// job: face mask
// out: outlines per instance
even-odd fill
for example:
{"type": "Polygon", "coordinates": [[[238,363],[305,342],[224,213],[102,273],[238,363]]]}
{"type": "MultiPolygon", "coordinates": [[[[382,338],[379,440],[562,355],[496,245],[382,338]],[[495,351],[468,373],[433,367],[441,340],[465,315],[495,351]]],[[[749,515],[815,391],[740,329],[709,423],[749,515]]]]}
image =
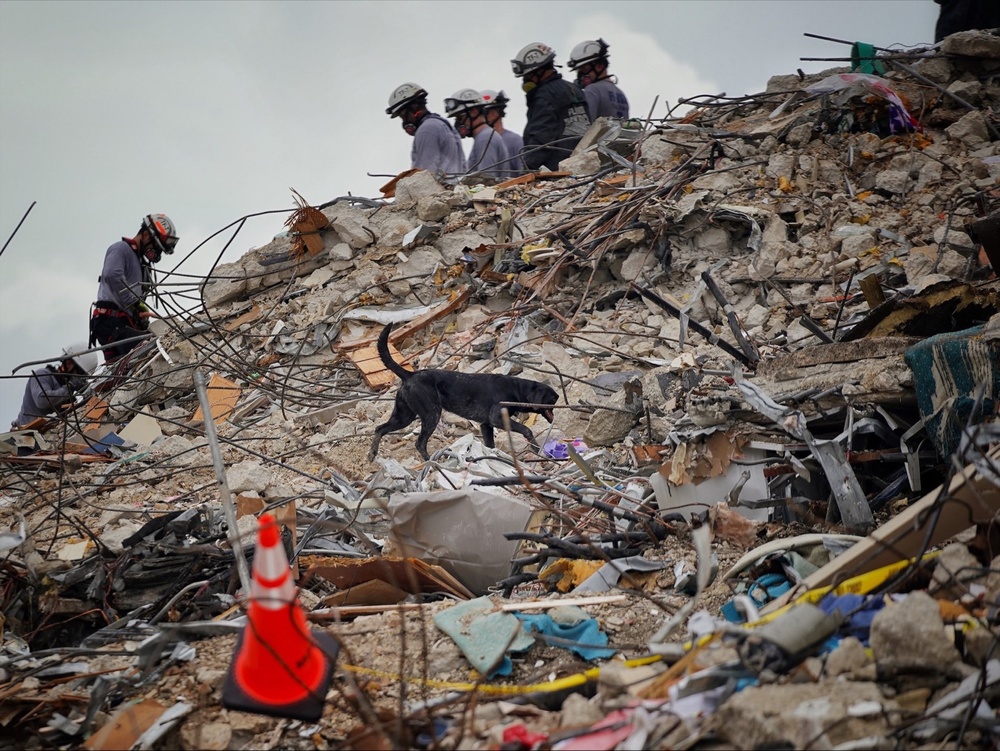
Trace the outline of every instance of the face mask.
{"type": "Polygon", "coordinates": [[[529,93],[534,90],[537,86],[537,84],[533,82],[525,80],[522,84],[521,88],[525,93],[529,93]]]}
{"type": "Polygon", "coordinates": [[[415,123],[402,122],[401,125],[402,128],[408,135],[413,136],[418,128],[415,123]]]}
{"type": "Polygon", "coordinates": [[[461,138],[465,138],[471,136],[471,129],[469,124],[467,120],[459,124],[457,124],[456,129],[461,138]]]}

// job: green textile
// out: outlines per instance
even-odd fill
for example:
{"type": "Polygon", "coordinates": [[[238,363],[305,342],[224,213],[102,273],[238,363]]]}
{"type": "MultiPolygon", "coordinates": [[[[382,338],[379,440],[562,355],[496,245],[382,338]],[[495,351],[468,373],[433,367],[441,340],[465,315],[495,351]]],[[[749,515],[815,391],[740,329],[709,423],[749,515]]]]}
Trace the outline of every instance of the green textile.
{"type": "Polygon", "coordinates": [[[932,336],[905,351],[904,359],[913,374],[918,406],[925,423],[925,427],[940,456],[949,457],[958,446],[963,428],[973,415],[976,392],[981,383],[986,385],[985,393],[979,412],[971,422],[979,423],[995,414],[1000,396],[1000,339],[987,340],[983,337],[984,325],[962,331],[932,336]]]}
{"type": "Polygon", "coordinates": [[[885,75],[886,69],[882,61],[875,59],[875,50],[872,44],[861,42],[856,42],[852,45],[851,54],[851,68],[852,72],[857,71],[864,74],[875,75],[885,75]]]}

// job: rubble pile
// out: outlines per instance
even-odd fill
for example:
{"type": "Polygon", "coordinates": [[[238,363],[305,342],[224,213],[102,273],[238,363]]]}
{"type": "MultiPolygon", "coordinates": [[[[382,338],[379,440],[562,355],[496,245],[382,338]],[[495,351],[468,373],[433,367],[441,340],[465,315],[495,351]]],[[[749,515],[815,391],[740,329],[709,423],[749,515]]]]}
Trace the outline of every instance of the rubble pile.
{"type": "Polygon", "coordinates": [[[18,748],[393,748],[897,747],[989,748],[998,742],[1000,585],[1000,286],[989,241],[972,225],[1000,207],[1000,36],[976,30],[952,35],[939,48],[886,58],[884,75],[832,71],[772,78],[764,92],[739,98],[701,97],[683,117],[647,122],[597,121],[558,172],[527,175],[494,185],[444,185],[426,172],[403,173],[375,199],[348,196],[292,213],[286,233],[213,270],[198,286],[199,310],[153,323],[156,338],[97,375],[90,398],[67,414],[0,440],[3,576],[0,657],[0,727],[18,748]],[[246,560],[253,560],[258,515],[276,514],[307,618],[340,645],[333,683],[319,722],[273,718],[223,708],[222,687],[245,616],[246,560]],[[387,435],[375,460],[367,458],[375,427],[390,415],[395,380],[376,354],[376,337],[390,322],[393,357],[413,368],[514,375],[547,383],[560,393],[553,423],[530,422],[537,446],[510,430],[488,449],[474,424],[445,412],[422,463],[411,430],[387,435]]]}

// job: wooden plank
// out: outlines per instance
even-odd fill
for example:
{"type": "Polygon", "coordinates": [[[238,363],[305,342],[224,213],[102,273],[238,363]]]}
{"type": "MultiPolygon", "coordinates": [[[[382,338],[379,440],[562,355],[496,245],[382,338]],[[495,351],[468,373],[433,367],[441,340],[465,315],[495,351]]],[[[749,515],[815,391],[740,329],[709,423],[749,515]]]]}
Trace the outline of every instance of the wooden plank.
{"type": "Polygon", "coordinates": [[[243,325],[257,320],[261,314],[261,308],[255,301],[250,310],[244,313],[233,320],[225,324],[222,328],[229,332],[234,332],[243,325]]]}
{"type": "MultiPolygon", "coordinates": [[[[387,388],[395,381],[396,376],[383,365],[377,351],[377,347],[367,347],[348,352],[348,357],[360,371],[364,380],[369,387],[378,389],[387,388]]],[[[405,359],[399,351],[390,341],[388,346],[390,354],[395,361],[402,363],[405,359]]],[[[408,370],[413,370],[405,365],[408,370]]]]}
{"type": "Polygon", "coordinates": [[[422,316],[392,332],[390,336],[390,342],[398,343],[407,337],[460,308],[468,301],[471,295],[471,287],[467,286],[457,292],[449,301],[438,306],[422,316]]]}
{"type": "Polygon", "coordinates": [[[154,699],[146,699],[139,703],[126,705],[118,710],[110,720],[82,744],[83,748],[95,751],[99,749],[107,750],[130,749],[142,734],[147,730],[169,709],[154,699]]]}
{"type": "MultiPolygon", "coordinates": [[[[917,556],[927,547],[933,547],[974,525],[993,521],[1000,512],[1000,488],[969,465],[954,477],[946,493],[941,485],[807,578],[802,584],[768,604],[761,612],[767,615],[803,592],[917,556]],[[933,513],[939,503],[940,513],[933,513]]],[[[1000,444],[996,444],[987,452],[987,460],[997,466],[1000,461],[1000,444]]]]}
{"type": "MultiPolygon", "coordinates": [[[[404,325],[392,331],[389,338],[390,343],[397,344],[407,337],[445,316],[455,311],[467,302],[471,295],[471,287],[467,286],[461,289],[449,300],[437,306],[427,313],[404,325]]],[[[345,353],[356,349],[374,346],[378,337],[377,333],[364,338],[337,344],[338,349],[345,353]]]]}
{"type": "MultiPolygon", "coordinates": [[[[31,465],[36,464],[49,465],[57,467],[61,465],[63,460],[61,455],[39,455],[34,455],[18,457],[11,455],[0,455],[0,463],[19,464],[31,465]]],[[[98,454],[74,454],[73,462],[90,463],[106,463],[115,461],[114,458],[98,454]]],[[[79,448],[86,449],[85,445],[79,448]]]]}
{"type": "MultiPolygon", "coordinates": [[[[223,420],[235,409],[241,394],[241,389],[237,384],[213,372],[207,388],[207,394],[210,405],[210,411],[213,418],[216,422],[223,420]]],[[[204,421],[204,413],[199,405],[191,420],[196,424],[204,421]]]]}
{"type": "Polygon", "coordinates": [[[509,179],[498,184],[495,187],[496,192],[498,193],[516,186],[529,184],[535,181],[535,173],[529,173],[509,179]]]}
{"type": "Polygon", "coordinates": [[[400,173],[393,178],[379,189],[384,198],[391,198],[395,196],[395,190],[397,185],[400,180],[422,170],[415,168],[411,168],[400,173]]]}
{"type": "Polygon", "coordinates": [[[47,418],[43,417],[38,417],[25,424],[15,428],[12,430],[20,431],[31,430],[42,431],[48,427],[51,421],[47,418]]]}
{"type": "MultiPolygon", "coordinates": [[[[92,423],[99,423],[107,413],[109,408],[108,402],[96,396],[92,396],[84,406],[84,413],[81,418],[82,421],[92,423]]],[[[85,426],[83,432],[85,432],[90,426],[85,426]]]]}

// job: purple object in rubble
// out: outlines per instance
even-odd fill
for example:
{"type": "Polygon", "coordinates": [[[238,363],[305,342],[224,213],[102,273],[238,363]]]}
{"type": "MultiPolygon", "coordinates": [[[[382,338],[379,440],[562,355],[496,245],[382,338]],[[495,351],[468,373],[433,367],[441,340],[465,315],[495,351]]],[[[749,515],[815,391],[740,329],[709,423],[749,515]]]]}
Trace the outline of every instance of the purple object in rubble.
{"type": "Polygon", "coordinates": [[[582,439],[577,438],[570,441],[563,439],[554,439],[546,442],[542,448],[542,454],[546,457],[558,460],[564,460],[569,458],[569,452],[567,447],[567,443],[571,443],[575,451],[580,452],[588,450],[589,447],[584,443],[582,439]]]}

